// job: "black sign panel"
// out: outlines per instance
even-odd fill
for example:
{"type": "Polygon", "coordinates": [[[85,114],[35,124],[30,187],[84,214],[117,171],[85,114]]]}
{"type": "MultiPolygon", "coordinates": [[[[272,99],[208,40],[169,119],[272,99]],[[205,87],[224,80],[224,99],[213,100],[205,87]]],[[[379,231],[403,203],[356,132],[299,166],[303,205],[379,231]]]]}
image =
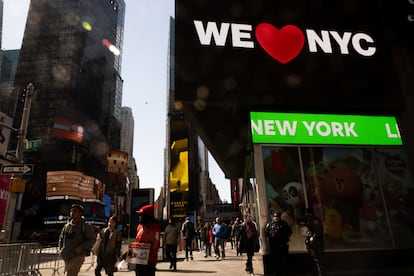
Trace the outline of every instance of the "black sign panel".
{"type": "Polygon", "coordinates": [[[228,1],[216,0],[202,1],[176,0],[175,45],[175,99],[194,102],[195,107],[202,110],[211,105],[238,107],[245,109],[270,109],[302,111],[357,112],[392,112],[402,110],[404,106],[398,78],[384,33],[380,1],[369,0],[351,1],[300,1],[250,0],[228,1]]]}

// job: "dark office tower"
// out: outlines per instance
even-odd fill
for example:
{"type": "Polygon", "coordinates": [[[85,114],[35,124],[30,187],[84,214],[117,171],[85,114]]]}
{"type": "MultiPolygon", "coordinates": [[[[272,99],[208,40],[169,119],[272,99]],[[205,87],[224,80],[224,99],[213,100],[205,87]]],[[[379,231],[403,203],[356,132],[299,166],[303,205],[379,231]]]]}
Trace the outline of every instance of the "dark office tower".
{"type": "Polygon", "coordinates": [[[19,128],[21,120],[26,86],[32,82],[36,89],[36,96],[32,103],[27,138],[29,142],[29,148],[24,155],[25,162],[35,163],[35,173],[31,180],[45,186],[47,172],[68,170],[80,172],[108,185],[106,157],[109,149],[120,149],[120,133],[121,125],[115,115],[120,107],[122,86],[120,53],[123,39],[125,4],[124,0],[31,0],[16,75],[15,88],[18,98],[14,121],[14,127],[19,128]]]}
{"type": "MultiPolygon", "coordinates": [[[[107,149],[119,148],[119,139],[120,125],[115,116],[116,108],[120,100],[119,92],[122,88],[122,80],[120,76],[121,62],[120,49],[122,45],[125,7],[124,0],[61,0],[55,1],[31,0],[16,76],[15,89],[19,96],[14,125],[19,127],[24,99],[24,90],[27,84],[32,82],[37,90],[36,98],[32,105],[28,133],[28,139],[41,139],[43,148],[69,140],[70,149],[78,148],[89,153],[104,164],[107,149]]],[[[66,156],[53,156],[52,159],[59,159],[66,156]]]]}

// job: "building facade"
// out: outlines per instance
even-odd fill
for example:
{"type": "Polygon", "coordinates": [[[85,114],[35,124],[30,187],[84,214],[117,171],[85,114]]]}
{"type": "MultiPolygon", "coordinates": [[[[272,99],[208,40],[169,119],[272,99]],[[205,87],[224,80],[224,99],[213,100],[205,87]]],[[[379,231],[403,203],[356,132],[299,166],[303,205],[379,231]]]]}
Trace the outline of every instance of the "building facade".
{"type": "MultiPolygon", "coordinates": [[[[24,200],[23,210],[34,205],[40,206],[37,214],[21,216],[26,232],[35,228],[42,228],[42,212],[54,198],[48,198],[43,202],[47,171],[79,171],[104,183],[109,189],[126,183],[111,183],[116,177],[108,177],[107,157],[109,150],[120,150],[121,125],[119,121],[122,96],[121,60],[120,50],[122,46],[125,9],[124,0],[91,1],[79,0],[44,2],[39,0],[31,1],[18,64],[13,92],[18,99],[14,117],[14,127],[19,126],[25,97],[25,88],[28,83],[33,83],[36,90],[36,98],[32,103],[27,136],[29,141],[38,140],[41,146],[25,151],[25,162],[35,163],[35,172],[27,181],[28,185],[24,200]],[[38,190],[35,194],[31,189],[38,190]]],[[[100,197],[96,205],[89,208],[91,217],[103,217],[101,210],[103,203],[100,197]]],[[[22,238],[27,238],[28,233],[22,233],[22,238]]]]}

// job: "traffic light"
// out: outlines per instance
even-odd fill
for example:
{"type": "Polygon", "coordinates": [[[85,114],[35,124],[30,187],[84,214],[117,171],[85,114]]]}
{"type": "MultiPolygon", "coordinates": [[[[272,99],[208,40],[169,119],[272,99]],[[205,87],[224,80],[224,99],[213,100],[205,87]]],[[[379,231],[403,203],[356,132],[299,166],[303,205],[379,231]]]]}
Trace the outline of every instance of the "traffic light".
{"type": "Polygon", "coordinates": [[[25,180],[21,178],[15,177],[11,177],[10,179],[10,183],[9,192],[18,193],[23,193],[25,190],[26,180],[25,180]]]}

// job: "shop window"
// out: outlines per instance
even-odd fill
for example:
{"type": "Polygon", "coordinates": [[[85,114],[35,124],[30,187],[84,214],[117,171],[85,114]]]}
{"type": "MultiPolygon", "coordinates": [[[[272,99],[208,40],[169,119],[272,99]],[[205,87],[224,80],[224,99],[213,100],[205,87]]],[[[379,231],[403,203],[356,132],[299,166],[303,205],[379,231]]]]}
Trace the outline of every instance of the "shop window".
{"type": "Polygon", "coordinates": [[[293,232],[290,242],[290,251],[297,251],[305,250],[300,226],[305,206],[313,207],[315,213],[324,223],[326,249],[335,251],[346,250],[362,250],[380,248],[398,248],[414,246],[414,187],[403,149],[343,147],[332,147],[262,146],[263,169],[268,205],[268,214],[278,211],[284,212],[283,217],[292,227],[293,232]]]}

